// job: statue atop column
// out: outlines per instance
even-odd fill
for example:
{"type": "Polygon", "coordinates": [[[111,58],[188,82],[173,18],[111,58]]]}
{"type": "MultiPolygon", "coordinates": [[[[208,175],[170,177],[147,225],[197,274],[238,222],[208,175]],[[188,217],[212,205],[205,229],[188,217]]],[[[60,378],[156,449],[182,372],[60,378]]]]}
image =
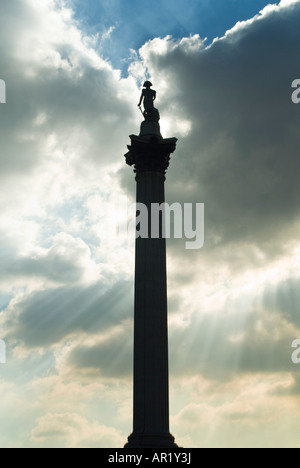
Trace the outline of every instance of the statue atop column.
{"type": "Polygon", "coordinates": [[[138,106],[141,109],[141,104],[143,103],[144,108],[144,112],[141,110],[144,117],[145,121],[158,122],[160,118],[158,110],[154,107],[154,102],[156,98],[156,91],[150,88],[153,86],[151,82],[150,81],[146,81],[143,86],[144,88],[142,91],[140,99],[138,106]]]}

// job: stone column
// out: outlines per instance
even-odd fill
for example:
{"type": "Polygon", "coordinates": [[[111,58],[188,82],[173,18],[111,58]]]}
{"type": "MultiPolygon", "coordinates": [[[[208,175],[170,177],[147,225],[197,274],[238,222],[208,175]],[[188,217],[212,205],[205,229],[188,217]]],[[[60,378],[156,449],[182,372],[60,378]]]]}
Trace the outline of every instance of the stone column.
{"type": "Polygon", "coordinates": [[[143,203],[148,209],[148,238],[137,237],[136,242],[135,275],[134,334],[134,400],[133,433],[129,436],[126,448],[148,447],[159,448],[177,447],[172,436],[169,431],[169,406],[167,304],[166,244],[162,236],[161,225],[159,238],[151,238],[151,203],[161,203],[165,201],[164,190],[165,174],[169,164],[170,155],[176,148],[176,138],[165,139],[151,128],[148,135],[149,125],[145,125],[139,137],[131,135],[131,145],[128,152],[125,156],[127,164],[135,167],[137,187],[137,203],[143,203]]]}

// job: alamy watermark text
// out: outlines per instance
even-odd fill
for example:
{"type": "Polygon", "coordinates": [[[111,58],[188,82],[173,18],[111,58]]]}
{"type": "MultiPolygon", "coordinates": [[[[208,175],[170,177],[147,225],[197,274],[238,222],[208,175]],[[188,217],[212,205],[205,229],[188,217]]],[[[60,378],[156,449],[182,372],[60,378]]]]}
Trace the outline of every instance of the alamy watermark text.
{"type": "Polygon", "coordinates": [[[190,203],[179,204],[181,203],[174,203],[170,205],[167,203],[151,203],[150,214],[148,207],[141,203],[136,203],[137,214],[136,221],[136,238],[161,238],[171,239],[171,225],[173,224],[173,239],[181,239],[184,237],[189,240],[185,244],[186,249],[191,250],[201,249],[204,244],[204,203],[198,203],[194,204],[190,203]],[[171,221],[171,212],[173,215],[173,223],[171,221]]]}
{"type": "Polygon", "coordinates": [[[292,102],[295,104],[299,104],[300,102],[300,79],[295,79],[292,83],[292,88],[297,88],[293,92],[291,96],[292,102]]]}
{"type": "Polygon", "coordinates": [[[295,350],[292,354],[291,358],[293,363],[295,364],[299,364],[300,362],[300,339],[295,339],[297,340],[294,340],[291,346],[293,348],[295,348],[295,350]]]}
{"type": "Polygon", "coordinates": [[[121,219],[115,219],[117,222],[117,233],[124,236],[128,235],[131,237],[135,235],[136,238],[149,239],[147,238],[156,239],[160,238],[171,239],[186,239],[185,246],[186,250],[197,250],[202,248],[204,244],[204,203],[182,203],[176,202],[172,204],[164,203],[151,203],[149,206],[139,202],[138,203],[128,204],[127,196],[119,200],[118,207],[118,212],[126,216],[121,219]]]}

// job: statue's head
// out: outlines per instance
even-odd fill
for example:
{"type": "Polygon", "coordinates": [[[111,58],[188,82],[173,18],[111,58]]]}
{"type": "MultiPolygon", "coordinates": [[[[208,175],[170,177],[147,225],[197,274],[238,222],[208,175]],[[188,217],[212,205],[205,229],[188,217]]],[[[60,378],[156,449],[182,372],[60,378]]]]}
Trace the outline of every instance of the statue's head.
{"type": "Polygon", "coordinates": [[[143,86],[143,87],[148,88],[149,88],[153,85],[152,84],[150,81],[146,81],[143,86]]]}

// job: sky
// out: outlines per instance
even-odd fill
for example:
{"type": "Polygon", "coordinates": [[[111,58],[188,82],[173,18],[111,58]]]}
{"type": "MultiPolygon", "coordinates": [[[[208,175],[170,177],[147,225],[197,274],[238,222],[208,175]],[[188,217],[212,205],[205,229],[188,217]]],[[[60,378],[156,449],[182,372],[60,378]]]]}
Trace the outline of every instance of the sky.
{"type": "Polygon", "coordinates": [[[0,104],[0,338],[6,346],[6,364],[0,363],[0,447],[61,448],[122,447],[132,430],[132,379],[134,238],[122,229],[133,217],[130,207],[135,197],[134,173],[124,160],[130,134],[138,134],[141,118],[137,105],[143,80],[150,79],[156,89],[162,136],[179,138],[167,175],[166,202],[205,203],[205,243],[201,250],[186,250],[185,239],[171,239],[167,241],[168,275],[171,431],[180,447],[300,447],[300,366],[292,362],[292,342],[300,337],[299,199],[299,105],[292,103],[292,82],[299,77],[300,0],[269,2],[252,0],[158,0],[152,8],[146,1],[11,0],[0,4],[0,79],[6,82],[6,103],[0,104]]]}
{"type": "MultiPolygon", "coordinates": [[[[174,1],[166,0],[159,0],[151,4],[144,0],[132,0],[128,1],[120,0],[108,0],[104,1],[90,0],[83,2],[79,0],[73,0],[72,4],[75,16],[80,22],[85,31],[89,34],[99,34],[99,45],[103,56],[109,60],[115,66],[121,69],[125,76],[131,56],[131,50],[136,51],[147,41],[155,37],[163,37],[170,35],[176,39],[200,33],[201,38],[206,38],[209,44],[217,37],[222,37],[224,33],[239,21],[250,19],[269,3],[264,0],[178,0],[174,1]]],[[[278,2],[268,2],[274,5],[278,2]]]]}

